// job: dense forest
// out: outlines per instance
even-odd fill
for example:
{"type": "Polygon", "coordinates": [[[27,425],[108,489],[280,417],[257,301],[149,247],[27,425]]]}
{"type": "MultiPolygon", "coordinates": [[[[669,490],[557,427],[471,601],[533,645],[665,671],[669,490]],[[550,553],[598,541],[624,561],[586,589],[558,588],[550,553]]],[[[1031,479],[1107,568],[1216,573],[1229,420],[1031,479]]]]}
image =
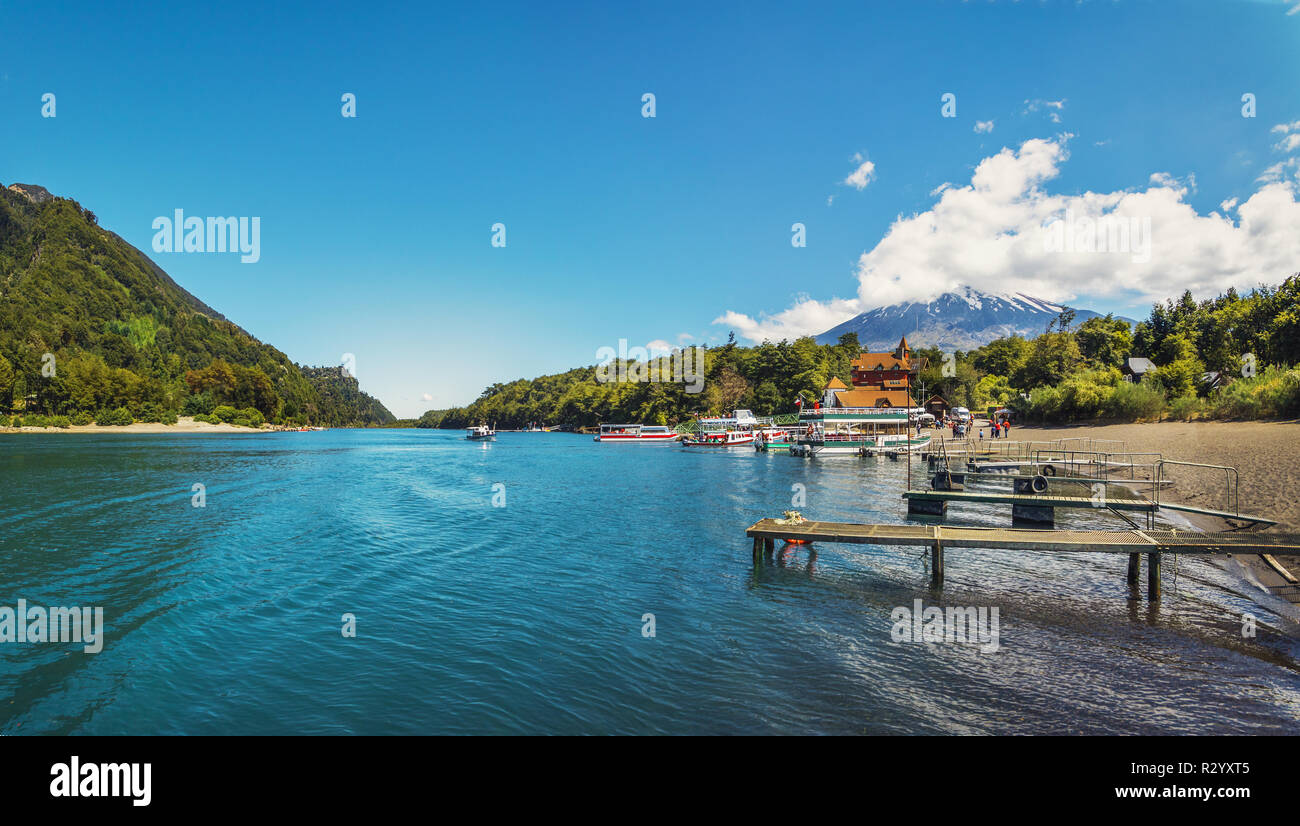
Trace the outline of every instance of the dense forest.
{"type": "MultiPolygon", "coordinates": [[[[925,358],[915,393],[918,404],[935,393],[953,405],[977,409],[1006,404],[1023,421],[1061,422],[1088,419],[1136,420],[1175,417],[1255,418],[1300,415],[1300,278],[1297,274],[1276,287],[1262,287],[1243,296],[1231,291],[1214,299],[1196,302],[1190,294],[1154,306],[1148,318],[1134,326],[1113,316],[1095,317],[1075,326],[1073,311],[1067,309],[1034,338],[1002,337],[972,351],[945,353],[935,348],[917,348],[914,353],[925,358]],[[1157,368],[1133,382],[1122,371],[1129,356],[1149,358],[1157,368]]],[[[428,411],[416,426],[458,428],[481,422],[514,429],[530,423],[590,427],[606,421],[673,425],[697,415],[719,415],[741,406],[764,416],[795,411],[795,398],[817,399],[832,376],[849,383],[849,364],[860,349],[854,333],[831,345],[817,345],[811,337],[741,348],[734,340],[705,352],[704,392],[690,395],[681,383],[601,382],[595,366],[487,387],[475,402],[463,408],[428,411]]]]}
{"type": "Polygon", "coordinates": [[[260,342],[181,288],[147,257],[113,233],[99,227],[95,215],[72,200],[53,197],[40,187],[0,187],[0,415],[0,426],[12,413],[19,423],[128,423],[133,420],[175,422],[177,415],[193,415],[241,424],[379,425],[394,422],[392,414],[375,399],[359,391],[355,380],[338,369],[297,366],[278,350],[260,342]]]}

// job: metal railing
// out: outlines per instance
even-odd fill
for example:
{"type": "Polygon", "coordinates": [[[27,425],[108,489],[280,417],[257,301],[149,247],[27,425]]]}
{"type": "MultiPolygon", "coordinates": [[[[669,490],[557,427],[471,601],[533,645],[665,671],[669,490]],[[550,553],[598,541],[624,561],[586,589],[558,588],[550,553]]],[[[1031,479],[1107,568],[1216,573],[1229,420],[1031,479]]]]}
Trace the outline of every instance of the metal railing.
{"type": "Polygon", "coordinates": [[[1229,466],[1161,459],[1156,464],[1157,482],[1154,487],[1155,502],[1159,506],[1159,492],[1164,483],[1166,466],[1172,465],[1184,467],[1205,469],[1224,472],[1226,485],[1224,512],[1230,512],[1236,515],[1240,516],[1239,497],[1239,475],[1236,468],[1229,466]]]}

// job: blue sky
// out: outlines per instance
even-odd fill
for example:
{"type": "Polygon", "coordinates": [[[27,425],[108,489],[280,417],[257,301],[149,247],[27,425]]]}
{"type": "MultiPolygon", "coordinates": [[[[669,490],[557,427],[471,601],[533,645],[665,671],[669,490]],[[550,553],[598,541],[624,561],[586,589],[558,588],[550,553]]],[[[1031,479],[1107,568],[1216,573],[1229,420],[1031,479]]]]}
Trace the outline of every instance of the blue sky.
{"type": "Polygon", "coordinates": [[[1300,127],[1300,15],[1294,2],[938,2],[817,4],[497,4],[480,8],[344,4],[172,4],[150,11],[52,3],[3,5],[0,26],[10,47],[0,57],[0,182],[38,183],[95,211],[103,224],[153,256],[183,287],[301,364],[335,364],[352,352],[362,386],[402,416],[472,400],[485,385],[593,363],[599,346],[655,341],[698,343],[777,330],[795,333],[872,302],[873,279],[898,269],[905,298],[952,279],[1015,287],[1141,318],[1151,298],[1183,282],[1207,293],[1235,281],[1282,280],[1279,263],[1291,257],[1297,158],[1288,126],[1300,127]],[[1167,198],[1132,199],[1166,241],[1145,269],[1098,276],[1095,263],[999,274],[997,257],[980,264],[979,221],[1008,204],[1021,212],[1004,227],[1100,192],[1101,209],[1154,186],[1167,198]],[[153,219],[179,208],[198,216],[260,216],[261,260],[249,265],[230,254],[152,253],[153,219]],[[1025,209],[1025,192],[1006,190],[1004,203],[941,203],[943,185],[998,193],[1013,179],[1061,199],[1025,209]],[[909,216],[931,214],[946,227],[942,246],[908,238],[909,216]],[[844,181],[868,160],[874,172],[862,190],[844,181]],[[1232,216],[1231,198],[1244,205],[1267,188],[1250,215],[1232,216]],[[941,118],[941,94],[957,95],[957,117],[941,118]],[[340,96],[357,95],[357,118],[342,118],[340,96]],[[56,94],[57,117],[41,118],[42,94],[56,94]],[[807,247],[790,245],[793,222],[807,225],[807,247]],[[1255,94],[1257,117],[1242,118],[1242,94],[1255,94]],[[490,245],[495,222],[506,224],[506,248],[490,245]],[[656,118],[640,116],[646,92],[656,95],[656,118]],[[863,261],[895,227],[895,241],[863,261]]]}

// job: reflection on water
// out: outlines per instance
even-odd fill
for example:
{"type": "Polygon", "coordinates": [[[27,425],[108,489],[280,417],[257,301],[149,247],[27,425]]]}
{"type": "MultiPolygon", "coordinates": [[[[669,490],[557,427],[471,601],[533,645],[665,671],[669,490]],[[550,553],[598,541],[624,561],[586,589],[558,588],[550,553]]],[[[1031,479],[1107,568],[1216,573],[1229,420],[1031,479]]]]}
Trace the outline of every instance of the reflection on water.
{"type": "MultiPolygon", "coordinates": [[[[906,463],[848,458],[809,460],[743,450],[697,453],[670,447],[609,446],[569,434],[499,434],[497,442],[468,444],[459,433],[387,430],[226,436],[20,435],[0,440],[0,604],[103,605],[107,638],[103,653],[89,657],[76,646],[0,643],[0,733],[578,733],[834,733],[1293,733],[1300,719],[1300,656],[1287,608],[1218,564],[1189,557],[1166,566],[1165,600],[1152,606],[1126,586],[1124,555],[1057,555],[960,548],[947,551],[944,591],[931,591],[922,548],[778,544],[769,563],[753,566],[745,526],[790,508],[793,484],[804,484],[810,519],[902,522],[906,463]],[[998,607],[1002,644],[994,655],[968,646],[893,642],[890,613],[920,598],[928,605],[998,607]],[[1241,638],[1242,614],[1258,617],[1259,637],[1241,638]],[[191,485],[206,485],[206,508],[191,507],[191,485]],[[340,634],[343,613],[356,615],[357,638],[340,634]],[[655,637],[641,636],[644,614],[655,614],[655,637]],[[503,485],[504,507],[493,507],[494,485],[503,485]]],[[[950,505],[949,523],[1006,525],[1007,506],[950,505]]],[[[1061,527],[1098,527],[1097,513],[1057,512],[1061,527]]]]}

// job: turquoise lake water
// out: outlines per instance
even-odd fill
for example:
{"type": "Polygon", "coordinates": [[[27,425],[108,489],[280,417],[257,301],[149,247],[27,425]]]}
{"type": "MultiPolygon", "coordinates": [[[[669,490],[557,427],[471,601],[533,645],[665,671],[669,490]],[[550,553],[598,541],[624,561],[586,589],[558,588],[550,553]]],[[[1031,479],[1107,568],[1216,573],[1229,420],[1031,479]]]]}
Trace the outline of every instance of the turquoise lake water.
{"type": "MultiPolygon", "coordinates": [[[[103,606],[106,638],[102,652],[88,655],[77,644],[0,643],[0,734],[804,733],[1294,733],[1300,729],[1300,647],[1284,608],[1223,567],[1191,558],[1167,566],[1163,604],[1129,598],[1122,555],[1050,556],[991,550],[949,550],[943,594],[931,592],[922,549],[831,545],[778,548],[775,559],[756,568],[744,528],[791,507],[792,485],[806,486],[805,515],[818,520],[902,522],[905,463],[878,459],[803,459],[742,449],[697,453],[673,446],[611,446],[572,434],[501,434],[495,444],[468,443],[460,433],[419,430],[340,430],[324,432],[206,436],[53,434],[0,436],[0,605],[103,606]],[[999,608],[1001,649],[990,655],[968,645],[893,642],[891,610],[923,603],[999,608]],[[1257,617],[1258,637],[1242,639],[1242,613],[1257,617]],[[205,485],[206,507],[192,507],[195,483],[205,485]],[[342,635],[344,613],[355,615],[356,637],[342,635]],[[655,636],[642,636],[645,614],[654,614],[655,636]]],[[[1006,525],[1006,507],[952,506],[950,523],[1006,525]]],[[[1082,513],[1060,524],[1123,527],[1082,513]]]]}

